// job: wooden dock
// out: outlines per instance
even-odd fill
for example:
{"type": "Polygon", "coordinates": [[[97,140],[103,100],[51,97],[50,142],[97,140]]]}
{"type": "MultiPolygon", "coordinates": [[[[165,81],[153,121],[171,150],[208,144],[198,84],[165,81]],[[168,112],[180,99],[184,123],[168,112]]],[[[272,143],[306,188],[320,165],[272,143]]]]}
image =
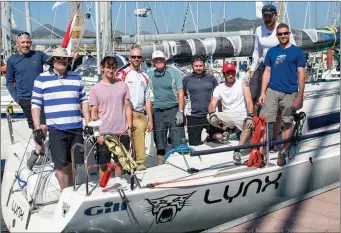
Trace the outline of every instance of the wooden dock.
{"type": "Polygon", "coordinates": [[[225,224],[206,231],[207,232],[242,232],[246,233],[277,232],[285,233],[304,232],[340,232],[340,186],[331,190],[292,205],[288,206],[265,215],[232,227],[230,224],[225,224]]]}

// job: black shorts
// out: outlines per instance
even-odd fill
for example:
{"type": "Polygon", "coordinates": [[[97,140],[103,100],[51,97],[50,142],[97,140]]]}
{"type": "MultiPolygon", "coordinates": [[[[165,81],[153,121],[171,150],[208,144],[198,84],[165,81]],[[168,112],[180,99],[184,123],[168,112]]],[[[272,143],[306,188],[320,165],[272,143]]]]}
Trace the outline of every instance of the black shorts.
{"type": "Polygon", "coordinates": [[[205,129],[210,137],[212,138],[213,135],[217,133],[223,133],[223,130],[215,127],[209,124],[209,123],[206,116],[201,117],[187,116],[187,129],[188,133],[189,145],[195,146],[203,144],[202,143],[201,138],[202,130],[205,129]]]}
{"type": "Polygon", "coordinates": [[[258,66],[254,73],[252,78],[250,81],[250,88],[252,99],[255,101],[257,101],[260,96],[261,92],[262,80],[262,76],[264,72],[265,68],[265,67],[262,61],[258,66]]]}
{"type": "MultiPolygon", "coordinates": [[[[29,128],[32,129],[34,128],[32,116],[31,109],[31,99],[20,99],[18,102],[18,103],[22,109],[22,110],[24,114],[27,119],[29,128]]],[[[42,106],[40,114],[40,124],[46,125],[46,121],[45,116],[44,109],[42,106]]]]}
{"type": "MultiPolygon", "coordinates": [[[[98,163],[99,165],[103,165],[109,163],[110,161],[112,152],[109,150],[105,143],[102,144],[98,144],[98,150],[99,154],[98,159],[98,163]]],[[[120,141],[126,149],[128,151],[129,151],[130,143],[130,139],[128,135],[121,135],[123,136],[119,136],[120,141]]],[[[115,159],[116,164],[119,161],[115,159]]],[[[115,157],[117,158],[116,155],[115,157]]]]}
{"type": "MultiPolygon", "coordinates": [[[[49,130],[49,142],[51,153],[52,161],[53,159],[55,169],[60,169],[66,166],[71,163],[71,148],[75,143],[79,143],[83,144],[83,137],[81,128],[76,129],[64,130],[59,130],[51,128],[49,130]]],[[[74,151],[75,153],[75,164],[84,164],[84,155],[80,153],[81,146],[76,146],[74,151]]]]}

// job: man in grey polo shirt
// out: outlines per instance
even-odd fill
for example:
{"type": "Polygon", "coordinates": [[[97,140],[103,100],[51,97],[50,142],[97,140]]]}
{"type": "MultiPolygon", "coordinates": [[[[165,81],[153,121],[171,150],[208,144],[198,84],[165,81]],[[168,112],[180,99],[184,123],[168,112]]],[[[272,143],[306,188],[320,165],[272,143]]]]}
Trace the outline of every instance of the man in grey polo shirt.
{"type": "Polygon", "coordinates": [[[189,145],[196,146],[202,144],[201,138],[202,130],[205,128],[211,139],[215,133],[222,133],[223,131],[211,125],[210,124],[207,119],[208,110],[208,106],[211,100],[214,88],[219,85],[216,79],[213,75],[205,73],[205,61],[204,57],[200,56],[195,56],[192,60],[192,65],[193,73],[187,76],[183,80],[183,87],[185,95],[188,97],[187,109],[186,114],[189,145]]]}

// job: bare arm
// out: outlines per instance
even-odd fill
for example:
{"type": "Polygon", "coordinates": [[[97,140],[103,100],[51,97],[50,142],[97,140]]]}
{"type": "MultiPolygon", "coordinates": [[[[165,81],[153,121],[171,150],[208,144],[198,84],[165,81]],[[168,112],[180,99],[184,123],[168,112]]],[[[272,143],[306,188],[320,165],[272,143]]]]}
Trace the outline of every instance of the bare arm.
{"type": "Polygon", "coordinates": [[[94,120],[98,120],[99,119],[98,116],[98,105],[93,105],[91,108],[91,119],[94,120]]]}
{"type": "Polygon", "coordinates": [[[179,111],[183,111],[184,109],[184,101],[185,103],[184,96],[184,92],[182,88],[180,90],[179,88],[177,92],[178,98],[179,111]]]}
{"type": "Polygon", "coordinates": [[[261,95],[265,95],[266,90],[268,86],[270,79],[271,67],[267,66],[266,65],[262,78],[262,82],[261,95]]]}
{"type": "Polygon", "coordinates": [[[298,97],[302,97],[302,99],[304,95],[305,83],[305,69],[302,67],[298,67],[299,80],[298,78],[299,88],[298,97]]]}
{"type": "Polygon", "coordinates": [[[146,101],[145,106],[145,107],[147,114],[149,122],[153,122],[152,113],[152,104],[150,100],[148,101],[146,101]]]}
{"type": "Polygon", "coordinates": [[[217,97],[213,97],[212,96],[211,101],[208,107],[208,112],[210,113],[215,112],[216,106],[219,100],[219,98],[217,97]]]}
{"type": "Polygon", "coordinates": [[[125,99],[125,108],[126,116],[129,129],[130,128],[132,128],[132,119],[133,119],[132,115],[132,111],[130,103],[131,102],[127,99],[125,99]]]}
{"type": "Polygon", "coordinates": [[[244,97],[246,101],[247,105],[247,110],[248,114],[253,113],[253,103],[251,93],[249,86],[249,81],[247,80],[243,80],[242,85],[244,97]]]}
{"type": "Polygon", "coordinates": [[[40,111],[42,111],[38,108],[32,108],[31,112],[32,114],[32,118],[34,125],[34,127],[35,129],[40,128],[40,111]]]}
{"type": "Polygon", "coordinates": [[[90,116],[89,103],[87,102],[83,102],[81,105],[83,117],[84,117],[86,125],[87,125],[90,120],[90,116]]]}

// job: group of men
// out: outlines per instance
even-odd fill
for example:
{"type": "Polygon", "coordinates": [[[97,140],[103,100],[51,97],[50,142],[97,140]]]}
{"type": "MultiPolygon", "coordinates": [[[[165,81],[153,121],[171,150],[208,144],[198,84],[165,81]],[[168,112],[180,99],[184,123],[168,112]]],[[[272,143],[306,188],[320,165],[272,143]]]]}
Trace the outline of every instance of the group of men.
{"type": "MultiPolygon", "coordinates": [[[[193,73],[182,79],[178,71],[166,64],[165,54],[161,51],[155,51],[151,56],[155,68],[147,73],[141,71],[142,53],[140,48],[131,49],[129,57],[130,65],[116,73],[118,63],[114,57],[104,57],[101,62],[102,80],[90,89],[90,99],[86,96],[81,78],[78,74],[72,71],[70,66],[71,58],[63,48],[55,49],[50,58],[42,52],[31,50],[31,36],[25,32],[17,34],[16,43],[19,52],[7,60],[6,84],[11,96],[21,107],[33,132],[36,145],[27,166],[32,167],[38,158],[44,155],[43,143],[48,129],[51,154],[60,186],[63,189],[72,185],[71,148],[74,144],[83,142],[83,131],[89,131],[87,124],[91,121],[99,120],[103,123],[98,127],[101,134],[97,139],[99,152],[98,161],[100,165],[99,175],[102,177],[111,158],[111,153],[105,143],[103,135],[109,133],[118,135],[123,146],[129,151],[130,144],[134,145],[137,166],[138,170],[145,170],[145,133],[153,131],[157,152],[158,164],[161,164],[169,143],[174,147],[180,144],[180,139],[185,137],[184,125],[187,124],[189,144],[195,146],[202,144],[201,134],[203,129],[207,130],[210,139],[226,143],[235,128],[242,130],[239,145],[245,144],[254,128],[253,117],[259,113],[254,109],[255,103],[262,105],[261,116],[266,116],[268,121],[273,125],[277,115],[281,117],[284,124],[283,138],[291,137],[291,127],[295,110],[300,109],[303,104],[305,58],[302,51],[289,42],[290,30],[286,24],[276,24],[277,9],[267,4],[262,11],[265,24],[256,30],[256,44],[253,63],[261,64],[259,57],[265,57],[264,62],[265,70],[261,79],[261,91],[255,95],[248,80],[236,80],[236,69],[233,63],[225,63],[222,69],[225,81],[219,84],[214,76],[205,72],[205,58],[197,55],[191,60],[193,73]],[[49,71],[43,72],[42,66],[47,60],[50,65],[49,71]],[[275,34],[277,38],[277,44],[270,38],[275,34]],[[185,112],[185,95],[188,99],[187,108],[185,112]],[[257,33],[259,30],[267,30],[267,33],[257,33]],[[86,123],[84,127],[82,117],[86,123]],[[272,45],[267,47],[267,43],[272,45]],[[266,53],[265,48],[269,49],[266,53]]],[[[284,144],[278,158],[278,166],[285,166],[286,146],[284,144]]],[[[235,149],[233,159],[236,164],[241,164],[241,152],[235,149]]],[[[83,163],[79,146],[76,150],[76,163],[83,163]]],[[[115,176],[120,176],[122,172],[121,166],[116,166],[115,176]]]]}

